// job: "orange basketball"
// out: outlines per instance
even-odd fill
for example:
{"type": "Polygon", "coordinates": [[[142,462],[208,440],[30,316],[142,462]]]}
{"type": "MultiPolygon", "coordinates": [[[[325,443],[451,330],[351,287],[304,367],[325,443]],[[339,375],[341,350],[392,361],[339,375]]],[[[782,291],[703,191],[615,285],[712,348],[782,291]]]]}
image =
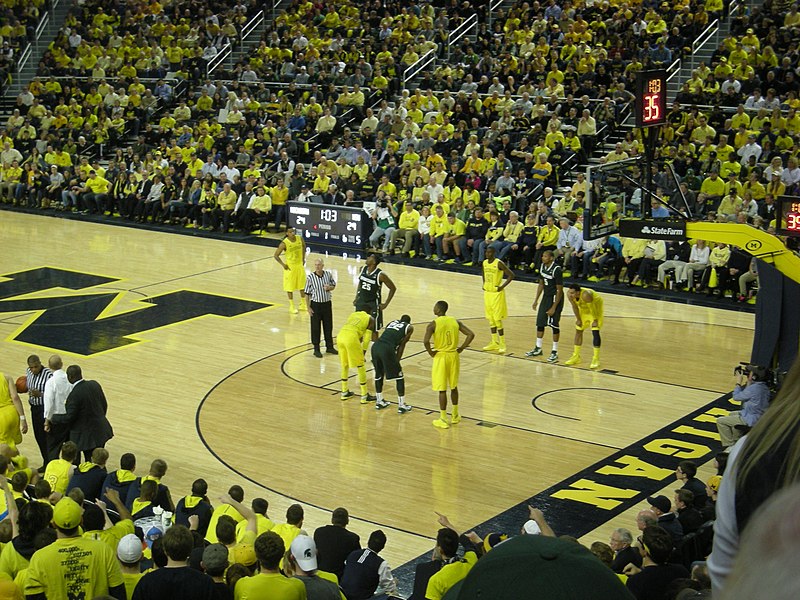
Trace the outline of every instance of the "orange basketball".
{"type": "Polygon", "coordinates": [[[16,388],[18,393],[28,393],[27,381],[27,377],[24,375],[17,378],[16,383],[16,388]]]}

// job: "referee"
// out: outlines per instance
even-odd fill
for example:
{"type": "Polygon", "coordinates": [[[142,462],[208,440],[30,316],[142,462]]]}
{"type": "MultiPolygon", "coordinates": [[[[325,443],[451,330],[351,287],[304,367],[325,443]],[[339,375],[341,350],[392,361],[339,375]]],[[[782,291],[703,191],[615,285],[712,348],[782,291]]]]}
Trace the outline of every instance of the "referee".
{"type": "Polygon", "coordinates": [[[308,307],[308,312],[311,317],[311,337],[314,348],[314,357],[322,358],[320,347],[320,330],[321,326],[324,333],[327,354],[339,354],[334,347],[332,331],[333,326],[332,303],[332,297],[331,292],[335,289],[336,283],[332,273],[324,268],[324,260],[316,259],[314,263],[314,270],[308,274],[304,291],[311,300],[308,307]]]}
{"type": "Polygon", "coordinates": [[[48,368],[43,366],[38,355],[30,355],[27,360],[26,380],[28,390],[32,425],[36,441],[45,465],[48,461],[47,444],[47,435],[44,428],[44,393],[45,385],[52,376],[52,371],[48,368]]]}

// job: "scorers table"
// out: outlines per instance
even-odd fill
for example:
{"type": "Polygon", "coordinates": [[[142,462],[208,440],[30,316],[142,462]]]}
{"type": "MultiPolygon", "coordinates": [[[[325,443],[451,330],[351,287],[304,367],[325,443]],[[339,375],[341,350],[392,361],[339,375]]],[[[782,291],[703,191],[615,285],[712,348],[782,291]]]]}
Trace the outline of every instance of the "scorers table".
{"type": "Polygon", "coordinates": [[[373,223],[371,218],[364,208],[356,207],[348,207],[310,202],[288,202],[288,225],[296,230],[308,244],[317,244],[348,248],[355,250],[365,250],[373,228],[373,223]]]}

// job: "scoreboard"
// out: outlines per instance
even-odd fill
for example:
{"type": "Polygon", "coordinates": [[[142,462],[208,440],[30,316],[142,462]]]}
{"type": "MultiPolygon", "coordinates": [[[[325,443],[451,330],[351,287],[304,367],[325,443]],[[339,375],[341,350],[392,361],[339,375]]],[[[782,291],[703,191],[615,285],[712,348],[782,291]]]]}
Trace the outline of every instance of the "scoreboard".
{"type": "Polygon", "coordinates": [[[348,207],[308,202],[288,202],[288,224],[296,230],[307,243],[315,243],[361,250],[366,248],[369,236],[372,232],[372,219],[363,209],[355,207],[348,207]]]}
{"type": "Polygon", "coordinates": [[[666,122],[667,106],[667,74],[665,70],[642,71],[636,74],[635,105],[635,123],[637,127],[648,127],[662,125],[666,122]]]}

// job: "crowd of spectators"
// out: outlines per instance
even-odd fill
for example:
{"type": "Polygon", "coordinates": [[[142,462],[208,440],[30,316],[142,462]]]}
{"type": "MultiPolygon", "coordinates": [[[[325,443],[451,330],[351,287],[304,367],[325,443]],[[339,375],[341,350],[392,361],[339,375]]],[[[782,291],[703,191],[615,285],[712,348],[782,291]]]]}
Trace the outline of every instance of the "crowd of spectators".
{"type": "MultiPolygon", "coordinates": [[[[283,520],[271,520],[267,498],[254,498],[246,503],[242,487],[234,484],[224,492],[199,477],[182,495],[169,488],[167,461],[154,459],[144,473],[132,452],[120,455],[115,469],[105,448],[96,448],[89,459],[78,465],[78,446],[69,440],[61,446],[59,456],[38,470],[10,444],[0,445],[0,500],[8,516],[0,527],[0,588],[6,597],[57,598],[60,590],[93,598],[142,599],[162,597],[170,589],[173,598],[259,598],[282,590],[286,598],[367,600],[376,594],[398,599],[403,598],[388,562],[379,555],[388,542],[382,530],[373,531],[365,542],[348,529],[349,513],[344,507],[333,511],[330,524],[309,528],[301,504],[290,505],[283,520]]],[[[627,588],[637,599],[651,598],[669,589],[671,599],[682,588],[703,589],[709,586],[705,567],[687,568],[707,555],[715,499],[727,455],[720,454],[715,464],[718,472],[705,485],[696,478],[697,465],[683,460],[676,470],[677,486],[672,500],[663,495],[647,498],[651,507],[637,514],[638,539],[626,528],[614,529],[608,544],[595,541],[588,550],[570,536],[560,537],[586,555],[616,590],[627,588]]],[[[518,531],[477,533],[458,529],[442,514],[432,559],[416,565],[412,599],[440,600],[484,560],[486,555],[520,535],[557,536],[540,510],[529,507],[529,518],[518,531]]],[[[547,548],[559,548],[550,542],[539,542],[547,548]]]]}
{"type": "MultiPolygon", "coordinates": [[[[41,62],[41,76],[22,92],[5,131],[0,199],[12,203],[249,234],[286,226],[286,201],[316,200],[345,206],[374,202],[374,249],[449,262],[478,265],[488,244],[514,267],[535,272],[543,250],[554,249],[574,276],[619,279],[624,268],[629,284],[664,283],[664,262],[693,264],[692,248],[607,239],[584,244],[580,237],[588,183],[567,176],[586,161],[625,114],[635,72],[672,61],[721,9],[715,2],[633,7],[599,3],[580,9],[550,0],[545,4],[520,2],[481,21],[477,38],[447,50],[448,59],[424,74],[414,91],[403,88],[403,70],[431,49],[444,56],[444,32],[465,16],[451,5],[432,3],[370,5],[293,3],[269,25],[260,46],[232,71],[233,81],[204,78],[201,57],[227,43],[254,9],[254,4],[206,5],[192,12],[186,3],[152,4],[136,15],[92,1],[77,8],[41,62]]],[[[756,89],[732,116],[719,107],[672,107],[658,147],[654,216],[685,197],[694,215],[770,228],[775,198],[800,182],[795,140],[800,122],[793,106],[793,51],[788,47],[777,68],[750,69],[748,82],[777,81],[760,100],[756,89]]],[[[781,41],[794,25],[791,16],[771,17],[780,8],[769,3],[736,26],[753,25],[720,46],[733,49],[711,65],[747,64],[738,47],[772,37],[781,41]]],[[[707,270],[699,285],[718,290],[731,286],[736,299],[746,298],[752,273],[749,260],[726,269],[727,259],[707,270]]],[[[608,163],[642,155],[641,132],[634,130],[600,161],[608,163]]],[[[601,219],[619,219],[618,201],[597,206],[601,219]]]]}
{"type": "Polygon", "coordinates": [[[14,0],[6,0],[0,9],[0,88],[4,89],[6,84],[10,82],[12,75],[16,70],[20,55],[24,53],[29,43],[35,39],[35,32],[44,11],[48,10],[50,3],[46,0],[33,0],[29,2],[14,0]]]}

